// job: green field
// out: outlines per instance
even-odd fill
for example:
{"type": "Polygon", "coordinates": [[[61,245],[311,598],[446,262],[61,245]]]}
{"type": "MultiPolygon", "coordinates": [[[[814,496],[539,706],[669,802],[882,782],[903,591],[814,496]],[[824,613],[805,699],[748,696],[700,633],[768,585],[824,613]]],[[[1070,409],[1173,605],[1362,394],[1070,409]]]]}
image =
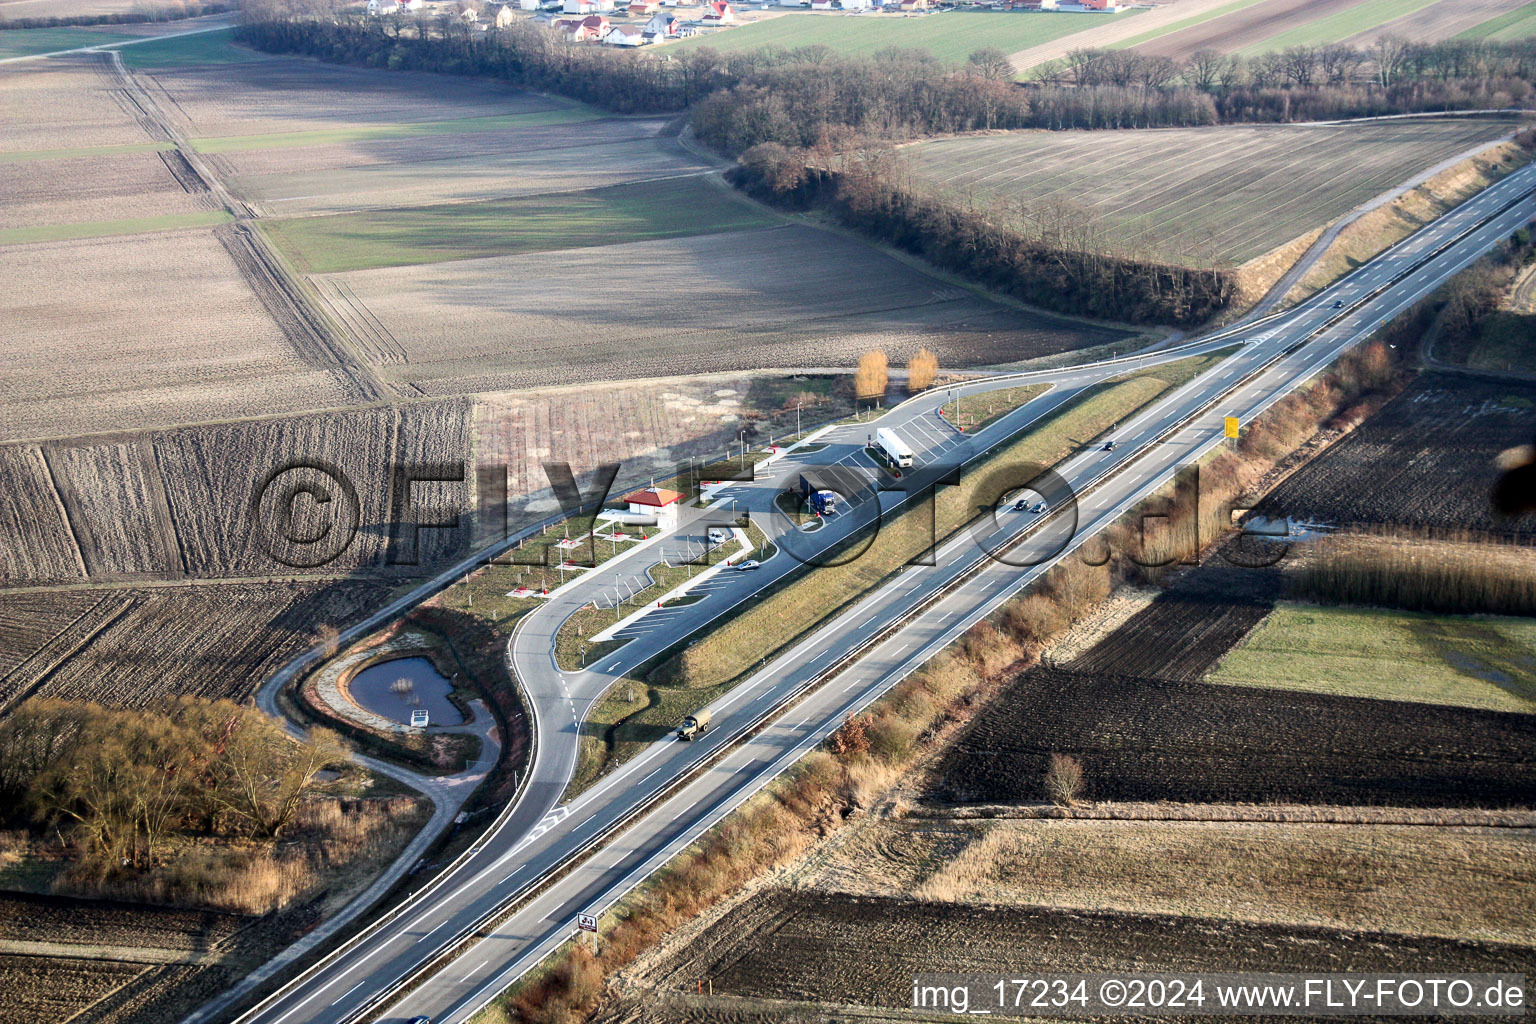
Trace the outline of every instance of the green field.
{"type": "Polygon", "coordinates": [[[38,54],[110,43],[121,37],[122,31],[113,27],[79,28],[59,28],[18,29],[0,30],[0,59],[38,54]]]}
{"type": "MultiPolygon", "coordinates": [[[[788,49],[822,44],[843,55],[867,55],[891,46],[925,49],[941,61],[957,65],[978,49],[992,47],[1011,53],[1082,31],[1109,16],[1102,15],[1005,13],[959,11],[915,17],[881,14],[851,16],[793,13],[686,40],[674,45],[684,48],[705,46],[724,52],[779,47],[788,49]]],[[[1114,16],[1124,18],[1140,12],[1134,10],[1114,16]]]]}
{"type": "Polygon", "coordinates": [[[1269,687],[1319,693],[1475,707],[1514,712],[1536,712],[1536,620],[1520,618],[1443,616],[1390,610],[1282,604],[1240,645],[1229,652],[1207,680],[1212,683],[1269,687]]]}
{"type": "Polygon", "coordinates": [[[0,228],[0,245],[4,245],[133,234],[217,225],[234,219],[226,210],[204,211],[106,221],[72,223],[13,228],[0,228]]]}
{"type": "Polygon", "coordinates": [[[1323,45],[1338,42],[1430,5],[1438,0],[1366,0],[1364,2],[1337,13],[1314,20],[1277,34],[1238,51],[1239,55],[1252,55],[1280,50],[1295,46],[1323,45]]]}
{"type": "Polygon", "coordinates": [[[1507,42],[1530,38],[1536,35],[1536,3],[1531,3],[1506,13],[1461,32],[1456,38],[1462,39],[1485,40],[1496,42],[1507,42]]]}
{"type": "Polygon", "coordinates": [[[504,131],[510,129],[580,122],[609,116],[583,104],[572,102],[570,106],[560,109],[521,113],[399,123],[349,125],[343,128],[192,139],[192,145],[198,152],[213,154],[232,152],[341,144],[385,139],[504,131]]]}
{"type": "Polygon", "coordinates": [[[1115,49],[1130,48],[1178,31],[1267,2],[1267,0],[1234,0],[1234,2],[1199,15],[1183,19],[1113,44],[1108,48],[1115,49]]]}
{"type": "Polygon", "coordinates": [[[270,238],[297,266],[310,273],[327,273],[574,248],[766,227],[778,223],[778,219],[722,188],[693,177],[472,203],[452,204],[260,222],[270,238]]]}
{"type": "Polygon", "coordinates": [[[272,59],[270,55],[242,47],[233,44],[233,29],[221,29],[176,36],[150,42],[121,47],[120,51],[125,64],[133,68],[166,68],[250,62],[272,59]]]}

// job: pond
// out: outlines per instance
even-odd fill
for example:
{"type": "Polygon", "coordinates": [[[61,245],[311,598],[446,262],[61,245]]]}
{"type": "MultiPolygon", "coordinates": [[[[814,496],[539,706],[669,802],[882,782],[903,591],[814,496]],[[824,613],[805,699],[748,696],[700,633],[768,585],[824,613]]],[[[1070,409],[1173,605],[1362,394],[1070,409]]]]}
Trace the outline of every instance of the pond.
{"type": "Polygon", "coordinates": [[[412,711],[425,710],[429,712],[431,725],[457,725],[464,721],[463,715],[447,698],[454,685],[439,673],[428,658],[416,656],[388,660],[365,668],[353,677],[347,688],[352,700],[365,710],[403,724],[409,724],[412,711]]]}

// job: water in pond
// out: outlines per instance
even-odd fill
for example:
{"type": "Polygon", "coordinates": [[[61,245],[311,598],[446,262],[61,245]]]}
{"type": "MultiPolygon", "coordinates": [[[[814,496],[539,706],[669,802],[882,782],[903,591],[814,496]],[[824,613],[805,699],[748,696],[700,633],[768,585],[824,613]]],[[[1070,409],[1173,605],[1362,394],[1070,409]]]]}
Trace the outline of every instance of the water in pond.
{"type": "Polygon", "coordinates": [[[453,684],[441,675],[426,657],[406,657],[380,662],[364,669],[351,679],[348,690],[353,701],[366,710],[402,724],[409,724],[412,710],[425,710],[430,712],[430,725],[454,725],[463,723],[463,716],[448,699],[453,684]]]}

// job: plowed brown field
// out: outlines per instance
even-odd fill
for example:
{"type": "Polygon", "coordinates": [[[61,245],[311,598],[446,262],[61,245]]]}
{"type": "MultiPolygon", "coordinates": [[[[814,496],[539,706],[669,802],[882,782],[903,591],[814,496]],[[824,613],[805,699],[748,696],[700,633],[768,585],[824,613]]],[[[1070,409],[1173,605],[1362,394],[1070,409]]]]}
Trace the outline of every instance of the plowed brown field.
{"type": "Polygon", "coordinates": [[[1512,521],[1495,519],[1488,497],[1498,472],[1493,459],[1504,449],[1529,443],[1536,434],[1536,385],[1480,379],[1448,374],[1425,373],[1408,389],[1361,426],[1277,486],[1256,507],[1257,514],[1276,517],[1286,516],[1336,524],[1378,524],[1525,534],[1536,532],[1536,516],[1512,521]]]}
{"type": "Polygon", "coordinates": [[[1536,807],[1536,767],[1529,755],[1536,746],[1536,716],[1252,688],[1232,688],[1123,676],[1091,676],[1037,668],[1022,674],[978,717],[939,761],[931,787],[933,797],[958,802],[1022,802],[1045,800],[1043,778],[1052,753],[1071,754],[1082,763],[1090,799],[1195,802],[1276,802],[1429,806],[1536,807]]]}

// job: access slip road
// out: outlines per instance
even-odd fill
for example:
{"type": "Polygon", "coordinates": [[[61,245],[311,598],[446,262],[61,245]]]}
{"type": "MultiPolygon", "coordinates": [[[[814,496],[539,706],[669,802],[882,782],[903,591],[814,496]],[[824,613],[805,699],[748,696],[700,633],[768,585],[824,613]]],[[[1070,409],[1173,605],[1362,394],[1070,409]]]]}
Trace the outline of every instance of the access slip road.
{"type": "Polygon", "coordinates": [[[703,600],[642,618],[626,645],[583,672],[560,672],[550,651],[556,627],[571,611],[612,590],[664,554],[681,558],[698,524],[685,525],[679,536],[594,569],[523,623],[511,645],[512,662],[534,708],[538,752],[517,804],[472,853],[404,908],[307,972],[241,1019],[250,1024],[337,1024],[360,1020],[403,1021],[421,1013],[439,1024],[461,1024],[573,933],[577,913],[600,913],[859,711],[1082,543],[1221,442],[1224,415],[1250,420],[1536,215],[1536,165],[1509,176],[1296,309],[1150,357],[1001,378],[966,385],[967,392],[1041,382],[1052,389],[972,438],[956,434],[935,415],[947,392],[908,401],[876,423],[843,427],[821,438],[827,446],[776,466],[765,482],[736,484],[723,494],[771,524],[773,497],[803,464],[868,465],[861,449],[877,425],[896,429],[917,453],[919,467],[955,466],[1017,433],[1021,427],[1096,383],[1137,367],[1241,345],[1235,354],[1118,427],[1113,452],[1092,443],[1057,469],[1064,485],[1077,495],[1075,520],[1065,508],[1042,517],[1003,512],[978,540],[967,533],[939,544],[933,566],[911,567],[769,662],[713,705],[714,728],[696,743],[661,740],[567,805],[556,806],[572,772],[583,715],[614,678],[680,640],[797,566],[789,551],[809,554],[871,519],[876,502],[887,513],[914,491],[889,490],[867,498],[817,533],[781,537],[785,549],[757,571],[719,573],[703,600]],[[1017,542],[1002,559],[988,555],[1017,542]]]}

